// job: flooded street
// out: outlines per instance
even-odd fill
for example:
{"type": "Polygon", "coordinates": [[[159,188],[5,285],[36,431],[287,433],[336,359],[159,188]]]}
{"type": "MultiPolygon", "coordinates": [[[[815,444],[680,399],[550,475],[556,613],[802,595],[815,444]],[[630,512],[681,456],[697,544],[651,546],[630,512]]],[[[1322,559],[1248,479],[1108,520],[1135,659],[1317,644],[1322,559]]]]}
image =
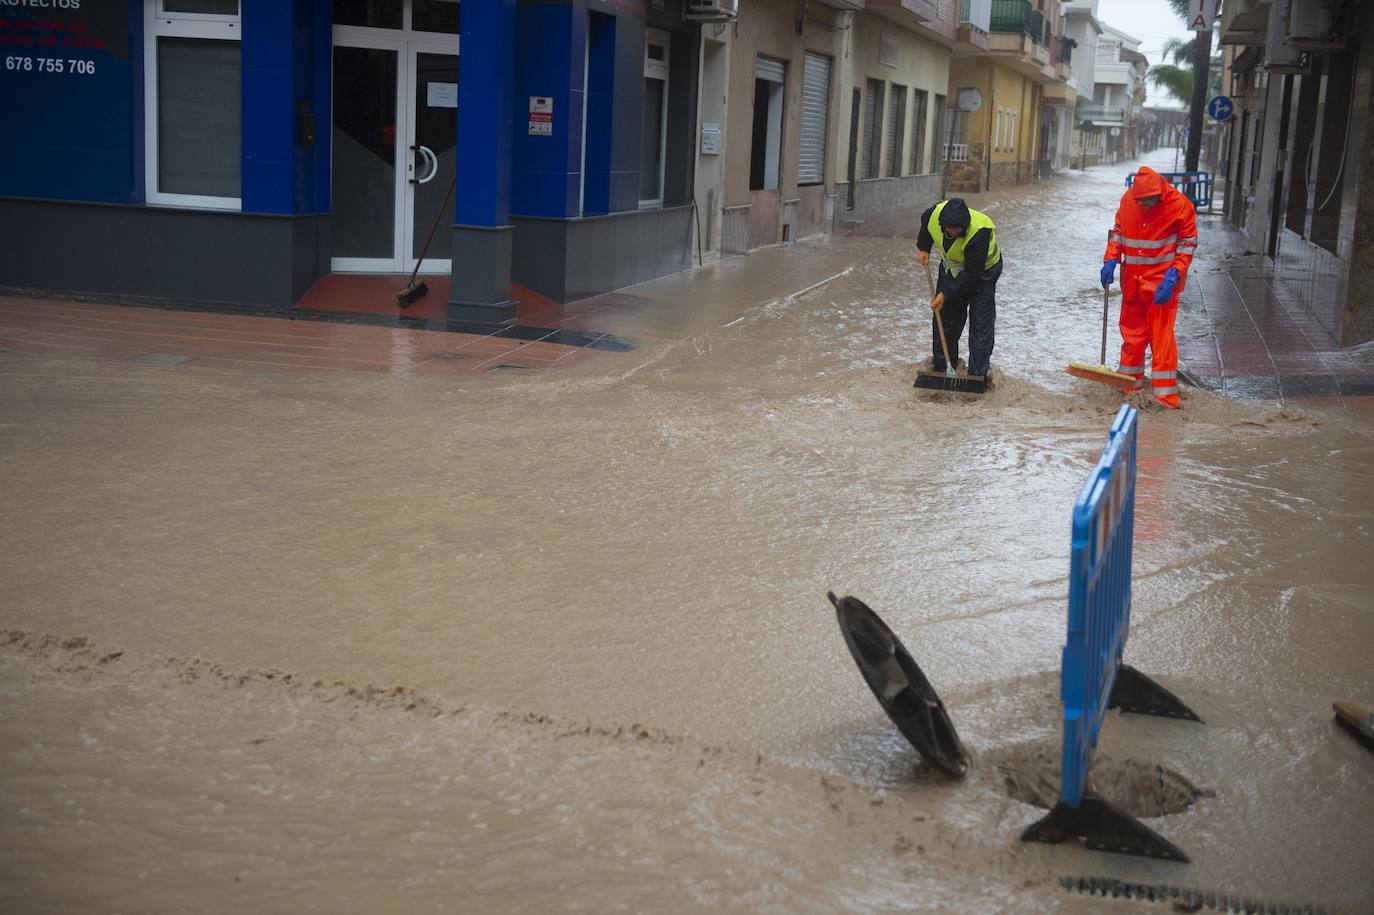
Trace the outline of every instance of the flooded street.
{"type": "MultiPolygon", "coordinates": [[[[1100,875],[1364,913],[1374,908],[1374,758],[1330,724],[1332,700],[1374,701],[1374,426],[1365,413],[1296,402],[1238,401],[1186,387],[1182,412],[1142,411],[1133,620],[1125,661],[1161,681],[1199,712],[1205,725],[1110,714],[1099,746],[1107,757],[1165,766],[1203,791],[1191,808],[1146,821],[1194,858],[1185,866],[1016,841],[1042,811],[1007,794],[1037,752],[1057,759],[1059,653],[1064,640],[1070,505],[1104,443],[1120,395],[1063,374],[1067,361],[1096,362],[1102,314],[1097,271],[1125,167],[1119,165],[968,199],[995,219],[1006,265],[998,290],[996,390],[982,399],[914,393],[910,379],[930,348],[925,286],[910,240],[838,237],[772,249],[624,291],[643,307],[600,328],[638,344],[567,371],[470,377],[252,373],[0,353],[0,691],[0,909],[7,911],[1152,911],[1150,904],[1064,894],[1059,876],[1100,875]],[[917,758],[862,683],[825,592],[857,595],[882,615],[930,677],[974,759],[964,784],[914,772],[917,758]]],[[[1205,331],[1189,313],[1191,289],[1181,307],[1179,335],[1205,331]]],[[[1204,245],[1194,272],[1216,271],[1204,245]]]]}

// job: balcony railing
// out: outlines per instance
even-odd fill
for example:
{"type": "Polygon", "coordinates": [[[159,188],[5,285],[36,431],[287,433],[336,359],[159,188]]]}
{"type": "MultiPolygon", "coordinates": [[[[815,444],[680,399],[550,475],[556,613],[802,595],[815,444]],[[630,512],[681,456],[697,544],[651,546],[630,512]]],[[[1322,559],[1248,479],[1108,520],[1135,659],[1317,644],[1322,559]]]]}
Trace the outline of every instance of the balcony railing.
{"type": "Polygon", "coordinates": [[[991,0],[962,0],[959,6],[959,17],[960,23],[965,23],[984,34],[988,31],[988,19],[991,0]]]}
{"type": "Polygon", "coordinates": [[[1004,33],[1023,33],[1039,44],[1048,45],[1051,29],[1042,14],[1031,8],[1029,0],[992,0],[990,31],[1004,33]]]}
{"type": "Polygon", "coordinates": [[[955,162],[964,162],[968,161],[968,144],[954,144],[952,143],[947,145],[947,154],[946,161],[955,162]]]}
{"type": "Polygon", "coordinates": [[[1057,47],[1056,62],[1071,65],[1071,60],[1073,48],[1071,39],[1066,35],[1062,35],[1057,38],[1058,49],[1057,47]]]}

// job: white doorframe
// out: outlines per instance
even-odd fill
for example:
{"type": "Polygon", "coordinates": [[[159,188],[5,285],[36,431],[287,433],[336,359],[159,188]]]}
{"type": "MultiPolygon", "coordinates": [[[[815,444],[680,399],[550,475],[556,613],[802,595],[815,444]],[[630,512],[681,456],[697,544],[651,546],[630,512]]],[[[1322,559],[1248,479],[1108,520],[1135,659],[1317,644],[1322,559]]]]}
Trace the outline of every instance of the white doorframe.
{"type": "MultiPolygon", "coordinates": [[[[331,259],[332,272],[357,273],[403,273],[400,263],[403,250],[401,246],[406,230],[405,216],[409,185],[408,180],[413,171],[413,156],[402,155],[409,143],[404,138],[411,136],[410,96],[406,94],[406,42],[396,37],[395,30],[369,29],[335,26],[332,46],[393,51],[397,56],[398,75],[396,86],[395,110],[396,114],[395,164],[393,190],[393,235],[391,256],[384,258],[336,257],[331,259]]],[[[333,101],[331,97],[330,126],[334,123],[333,101]]],[[[335,196],[332,183],[333,165],[331,160],[331,197],[335,196]]]]}
{"type": "MultiPolygon", "coordinates": [[[[333,46],[393,51],[397,53],[396,108],[396,157],[393,214],[393,249],[391,258],[336,257],[331,259],[331,271],[338,273],[408,273],[416,266],[412,254],[415,238],[414,216],[415,196],[411,179],[415,176],[416,156],[409,150],[416,142],[415,111],[419,53],[458,56],[459,36],[441,36],[436,33],[352,26],[333,26],[333,46]]],[[[445,273],[451,271],[451,259],[427,257],[420,266],[421,273],[445,273]]],[[[405,23],[410,23],[410,2],[405,4],[405,23]]],[[[440,251],[448,251],[447,246],[437,243],[440,251]]],[[[333,115],[331,98],[330,124],[332,129],[333,115]]]]}
{"type": "Polygon", "coordinates": [[[669,70],[671,37],[668,32],[659,29],[649,28],[646,32],[644,71],[644,78],[657,80],[662,82],[659,152],[658,196],[654,199],[640,199],[639,209],[656,209],[662,207],[664,195],[664,182],[666,171],[666,142],[669,108],[669,70]],[[661,60],[651,58],[649,54],[649,46],[662,47],[663,55],[661,60]]]}

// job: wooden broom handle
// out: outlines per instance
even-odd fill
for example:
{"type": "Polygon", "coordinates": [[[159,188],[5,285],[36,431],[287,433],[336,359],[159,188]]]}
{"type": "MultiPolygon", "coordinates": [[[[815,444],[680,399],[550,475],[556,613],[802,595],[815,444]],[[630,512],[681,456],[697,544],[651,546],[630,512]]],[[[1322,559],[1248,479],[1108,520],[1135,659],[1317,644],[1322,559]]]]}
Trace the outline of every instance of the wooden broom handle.
{"type": "Polygon", "coordinates": [[[1105,357],[1107,341],[1110,286],[1104,287],[1104,309],[1101,340],[1100,365],[1106,367],[1105,357]]]}
{"type": "MultiPolygon", "coordinates": [[[[935,308],[934,313],[942,350],[946,363],[947,369],[955,368],[951,363],[940,310],[935,308]]],[[[928,260],[924,265],[925,272],[932,302],[935,296],[935,288],[929,267],[928,260]]]]}

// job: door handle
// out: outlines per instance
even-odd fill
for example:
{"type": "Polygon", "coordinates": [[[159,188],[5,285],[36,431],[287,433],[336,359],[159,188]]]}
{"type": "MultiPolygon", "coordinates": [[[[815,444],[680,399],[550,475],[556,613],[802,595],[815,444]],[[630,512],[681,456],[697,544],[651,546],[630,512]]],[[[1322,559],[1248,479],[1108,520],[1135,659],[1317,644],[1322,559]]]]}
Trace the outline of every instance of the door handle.
{"type": "Polygon", "coordinates": [[[421,145],[411,147],[412,151],[417,151],[428,163],[430,167],[428,173],[422,177],[409,179],[411,184],[426,184],[433,180],[437,173],[439,167],[437,156],[428,147],[421,145]]]}

